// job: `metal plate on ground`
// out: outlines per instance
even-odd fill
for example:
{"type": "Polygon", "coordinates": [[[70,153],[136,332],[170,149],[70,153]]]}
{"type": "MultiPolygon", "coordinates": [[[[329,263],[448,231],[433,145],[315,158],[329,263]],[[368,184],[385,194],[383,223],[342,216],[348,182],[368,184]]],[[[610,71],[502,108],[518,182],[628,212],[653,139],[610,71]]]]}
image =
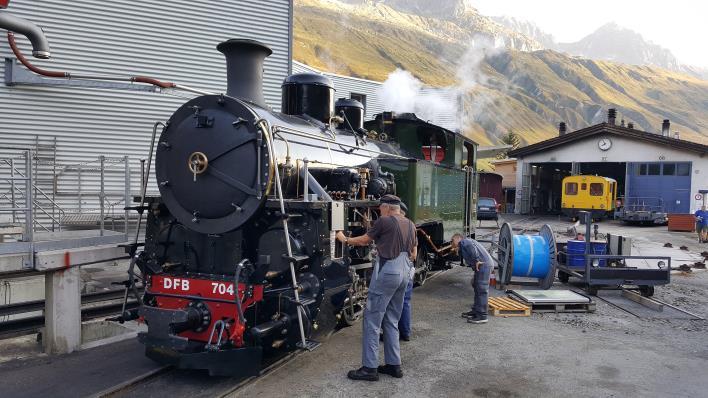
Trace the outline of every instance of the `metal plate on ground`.
{"type": "Polygon", "coordinates": [[[569,290],[510,290],[509,293],[519,298],[525,302],[533,304],[557,303],[572,304],[579,304],[591,302],[590,298],[569,290]]]}

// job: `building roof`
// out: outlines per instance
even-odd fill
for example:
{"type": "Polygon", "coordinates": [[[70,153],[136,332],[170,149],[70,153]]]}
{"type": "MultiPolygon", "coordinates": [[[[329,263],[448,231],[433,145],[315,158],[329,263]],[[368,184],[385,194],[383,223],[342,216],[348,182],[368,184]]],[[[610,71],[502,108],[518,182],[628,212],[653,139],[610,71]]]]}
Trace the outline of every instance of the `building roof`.
{"type": "Polygon", "coordinates": [[[611,135],[633,139],[690,152],[696,153],[700,156],[704,156],[708,155],[708,146],[694,142],[670,137],[662,136],[662,135],[610,124],[605,122],[591,126],[530,145],[509,152],[509,157],[521,157],[570,143],[600,134],[611,135]]]}

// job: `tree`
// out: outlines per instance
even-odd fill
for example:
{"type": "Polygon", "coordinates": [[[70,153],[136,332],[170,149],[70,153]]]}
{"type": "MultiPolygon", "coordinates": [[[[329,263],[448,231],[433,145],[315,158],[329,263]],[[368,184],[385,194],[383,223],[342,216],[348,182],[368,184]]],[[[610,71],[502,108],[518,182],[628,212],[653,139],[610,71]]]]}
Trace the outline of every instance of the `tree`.
{"type": "MultiPolygon", "coordinates": [[[[507,132],[509,133],[504,134],[501,138],[501,143],[505,145],[510,145],[512,151],[518,148],[521,142],[519,135],[511,131],[507,132]]],[[[503,159],[508,158],[508,151],[503,152],[497,155],[497,159],[503,159]]]]}

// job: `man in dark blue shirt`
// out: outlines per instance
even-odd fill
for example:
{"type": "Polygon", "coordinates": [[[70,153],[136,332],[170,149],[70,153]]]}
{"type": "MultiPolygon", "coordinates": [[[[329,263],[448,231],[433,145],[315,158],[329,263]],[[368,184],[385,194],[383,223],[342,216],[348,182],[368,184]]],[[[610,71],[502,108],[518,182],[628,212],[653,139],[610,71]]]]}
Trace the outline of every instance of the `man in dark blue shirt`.
{"type": "Polygon", "coordinates": [[[486,249],[478,242],[470,238],[466,238],[459,234],[455,234],[452,238],[452,248],[458,252],[466,264],[475,270],[474,278],[472,283],[474,291],[474,300],[471,311],[461,314],[471,323],[478,324],[487,323],[488,297],[489,284],[490,274],[494,266],[492,258],[486,249]]]}
{"type": "Polygon", "coordinates": [[[708,212],[704,204],[699,211],[698,209],[694,214],[696,218],[696,231],[698,234],[699,242],[703,243],[704,242],[708,242],[708,212]]]}

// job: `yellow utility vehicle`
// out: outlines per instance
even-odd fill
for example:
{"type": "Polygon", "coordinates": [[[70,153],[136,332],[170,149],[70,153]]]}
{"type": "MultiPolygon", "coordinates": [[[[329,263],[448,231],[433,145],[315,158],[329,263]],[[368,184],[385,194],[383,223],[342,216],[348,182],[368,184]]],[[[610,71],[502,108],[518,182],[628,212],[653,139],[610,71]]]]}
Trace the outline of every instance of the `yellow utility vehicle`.
{"type": "Polygon", "coordinates": [[[592,213],[592,218],[597,219],[602,218],[613,213],[615,206],[617,195],[617,183],[615,179],[600,176],[584,175],[576,175],[565,177],[562,181],[562,195],[561,206],[563,214],[576,219],[578,211],[588,211],[592,213]]]}

